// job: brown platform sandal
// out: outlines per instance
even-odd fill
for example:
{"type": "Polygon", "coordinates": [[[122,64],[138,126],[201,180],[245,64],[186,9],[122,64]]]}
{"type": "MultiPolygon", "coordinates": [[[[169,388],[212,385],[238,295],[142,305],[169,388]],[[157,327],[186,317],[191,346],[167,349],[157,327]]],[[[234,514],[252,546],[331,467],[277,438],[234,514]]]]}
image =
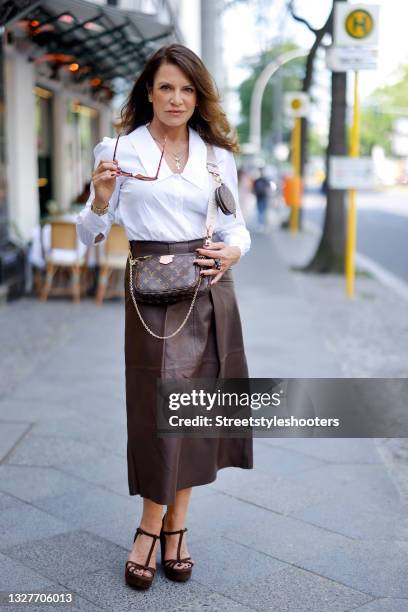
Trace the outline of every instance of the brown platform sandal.
{"type": "Polygon", "coordinates": [[[134,539],[134,543],[138,535],[141,534],[152,537],[153,541],[149,551],[145,565],[128,560],[126,563],[125,572],[125,579],[127,584],[132,587],[140,589],[146,589],[150,587],[153,581],[155,575],[156,569],[148,565],[150,561],[153,550],[157,540],[161,537],[147,532],[138,526],[134,539]],[[142,569],[150,572],[151,576],[142,575],[136,574],[133,570],[136,569],[142,569]]]}
{"type": "Polygon", "coordinates": [[[180,558],[180,554],[183,534],[189,530],[186,528],[176,531],[163,531],[164,517],[163,518],[163,522],[160,534],[161,558],[161,563],[164,569],[165,574],[168,579],[181,582],[187,581],[191,577],[193,564],[192,557],[180,558]],[[175,534],[179,534],[179,538],[177,550],[177,559],[171,559],[165,560],[166,535],[172,535],[175,534]],[[179,563],[188,563],[190,567],[184,568],[175,568],[174,566],[179,563]]]}

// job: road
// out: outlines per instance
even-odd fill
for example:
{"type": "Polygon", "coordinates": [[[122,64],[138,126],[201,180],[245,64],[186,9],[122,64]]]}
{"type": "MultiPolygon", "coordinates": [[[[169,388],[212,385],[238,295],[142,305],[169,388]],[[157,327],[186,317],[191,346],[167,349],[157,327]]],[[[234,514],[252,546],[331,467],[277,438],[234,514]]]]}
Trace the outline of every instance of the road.
{"type": "MultiPolygon", "coordinates": [[[[367,256],[404,281],[408,283],[408,186],[406,191],[402,188],[385,192],[361,193],[357,196],[358,217],[357,222],[357,251],[367,256]]],[[[324,197],[316,194],[308,194],[305,206],[305,219],[322,226],[324,211],[324,197]]]]}

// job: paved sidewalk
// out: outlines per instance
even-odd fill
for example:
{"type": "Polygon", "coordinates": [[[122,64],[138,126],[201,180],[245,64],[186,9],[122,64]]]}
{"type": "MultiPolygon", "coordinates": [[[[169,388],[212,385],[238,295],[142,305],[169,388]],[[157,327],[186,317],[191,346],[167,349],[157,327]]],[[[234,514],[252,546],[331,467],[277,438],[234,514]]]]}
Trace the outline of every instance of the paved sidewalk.
{"type": "MultiPolygon", "coordinates": [[[[60,609],[91,610],[272,610],[276,612],[400,612],[408,610],[408,507],[400,485],[393,478],[375,440],[365,439],[255,439],[255,470],[223,469],[214,483],[194,489],[188,523],[190,552],[196,562],[191,581],[182,585],[166,581],[159,565],[153,587],[146,593],[134,591],[124,585],[123,572],[127,552],[140,516],[141,499],[127,494],[123,343],[123,303],[111,302],[98,309],[88,300],[77,307],[64,301],[37,302],[26,298],[0,309],[0,353],[3,377],[0,384],[0,591],[74,591],[76,605],[60,609]]],[[[288,271],[288,262],[306,255],[312,239],[307,233],[295,244],[286,233],[275,231],[272,236],[254,236],[254,246],[235,272],[252,377],[379,376],[403,376],[402,368],[407,362],[406,303],[388,294],[372,277],[360,276],[355,301],[345,301],[341,278],[306,276],[288,271]]],[[[30,610],[49,608],[30,606],[30,610]]]]}

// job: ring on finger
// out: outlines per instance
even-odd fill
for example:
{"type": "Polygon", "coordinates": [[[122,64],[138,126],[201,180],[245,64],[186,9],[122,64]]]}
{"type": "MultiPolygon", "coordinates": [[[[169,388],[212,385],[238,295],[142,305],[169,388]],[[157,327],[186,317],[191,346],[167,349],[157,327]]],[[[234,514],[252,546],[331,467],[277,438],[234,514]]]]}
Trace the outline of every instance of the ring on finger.
{"type": "Polygon", "coordinates": [[[217,258],[216,258],[214,258],[214,268],[217,270],[221,270],[221,265],[222,267],[221,260],[217,258]]]}

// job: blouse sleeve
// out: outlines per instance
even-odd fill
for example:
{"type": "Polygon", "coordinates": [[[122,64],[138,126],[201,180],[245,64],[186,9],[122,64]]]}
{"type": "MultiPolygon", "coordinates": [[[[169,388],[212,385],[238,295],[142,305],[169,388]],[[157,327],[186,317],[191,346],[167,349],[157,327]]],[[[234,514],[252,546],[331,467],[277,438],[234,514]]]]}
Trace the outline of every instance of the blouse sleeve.
{"type": "MultiPolygon", "coordinates": [[[[88,246],[105,240],[111,226],[115,219],[119,196],[121,181],[121,177],[116,177],[116,183],[115,188],[109,201],[109,208],[106,214],[99,216],[91,210],[91,204],[95,196],[95,192],[93,182],[91,182],[90,191],[90,195],[82,211],[78,214],[76,222],[78,238],[84,244],[88,246]]],[[[113,138],[104,137],[102,141],[95,146],[94,151],[94,157],[95,159],[94,168],[95,170],[101,160],[107,161],[113,158],[113,154],[115,139],[113,138]]]]}
{"type": "Polygon", "coordinates": [[[238,246],[241,251],[241,256],[245,255],[249,250],[251,245],[251,240],[250,235],[245,223],[239,201],[238,182],[237,169],[233,153],[223,149],[224,154],[219,161],[219,169],[224,182],[230,189],[234,197],[236,204],[236,218],[232,215],[225,215],[219,210],[216,232],[221,241],[230,246],[238,246]]]}

